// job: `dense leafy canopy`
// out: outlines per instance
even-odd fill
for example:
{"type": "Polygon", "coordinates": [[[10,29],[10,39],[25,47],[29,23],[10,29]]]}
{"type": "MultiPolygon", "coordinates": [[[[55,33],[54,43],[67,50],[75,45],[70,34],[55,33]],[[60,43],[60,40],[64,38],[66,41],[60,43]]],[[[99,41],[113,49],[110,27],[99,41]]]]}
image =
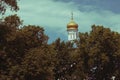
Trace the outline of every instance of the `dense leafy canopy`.
{"type": "Polygon", "coordinates": [[[0,0],[0,14],[4,14],[5,13],[7,8],[10,7],[11,11],[18,11],[19,9],[18,4],[17,6],[17,1],[19,0],[0,0]]]}
{"type": "Polygon", "coordinates": [[[117,80],[119,80],[120,78],[120,67],[119,69],[120,63],[120,34],[116,32],[112,31],[108,28],[104,28],[103,26],[98,26],[94,25],[92,26],[92,30],[88,33],[79,33],[79,36],[80,40],[79,40],[74,43],[61,41],[60,38],[59,38],[52,43],[50,44],[47,43],[49,37],[44,34],[44,30],[42,27],[33,25],[28,25],[23,26],[22,23],[23,21],[16,15],[11,15],[2,20],[1,19],[0,26],[0,79],[3,80],[59,80],[57,79],[63,80],[67,80],[65,79],[72,80],[81,80],[85,79],[94,80],[110,80],[114,75],[117,80]],[[18,27],[21,26],[23,27],[18,27]],[[77,47],[74,46],[76,45],[77,47]]]}
{"type": "Polygon", "coordinates": [[[93,25],[92,27],[92,31],[88,34],[89,33],[81,34],[80,35],[80,39],[81,39],[78,43],[78,50],[80,54],[80,56],[83,62],[82,66],[83,66],[84,73],[87,74],[87,77],[91,77],[95,79],[93,80],[111,80],[109,79],[113,76],[116,76],[116,78],[120,79],[119,77],[120,69],[118,66],[120,66],[120,34],[116,32],[111,31],[109,28],[105,28],[102,26],[97,26],[93,25]]]}

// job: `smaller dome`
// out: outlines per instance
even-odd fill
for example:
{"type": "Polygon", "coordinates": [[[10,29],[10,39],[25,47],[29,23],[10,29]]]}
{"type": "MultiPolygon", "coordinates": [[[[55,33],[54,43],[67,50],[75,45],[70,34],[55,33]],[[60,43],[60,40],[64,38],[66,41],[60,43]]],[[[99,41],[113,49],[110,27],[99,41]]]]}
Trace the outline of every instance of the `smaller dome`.
{"type": "Polygon", "coordinates": [[[67,24],[67,28],[73,28],[77,29],[78,28],[78,24],[72,20],[67,24]]]}

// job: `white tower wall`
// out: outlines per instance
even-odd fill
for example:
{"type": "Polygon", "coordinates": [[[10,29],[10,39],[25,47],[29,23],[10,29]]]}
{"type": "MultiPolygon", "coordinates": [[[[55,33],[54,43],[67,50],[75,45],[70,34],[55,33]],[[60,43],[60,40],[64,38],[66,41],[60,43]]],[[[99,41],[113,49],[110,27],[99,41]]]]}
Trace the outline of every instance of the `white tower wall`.
{"type": "Polygon", "coordinates": [[[66,31],[68,32],[68,40],[70,41],[77,40],[78,36],[78,31],[73,29],[71,30],[66,31]]]}

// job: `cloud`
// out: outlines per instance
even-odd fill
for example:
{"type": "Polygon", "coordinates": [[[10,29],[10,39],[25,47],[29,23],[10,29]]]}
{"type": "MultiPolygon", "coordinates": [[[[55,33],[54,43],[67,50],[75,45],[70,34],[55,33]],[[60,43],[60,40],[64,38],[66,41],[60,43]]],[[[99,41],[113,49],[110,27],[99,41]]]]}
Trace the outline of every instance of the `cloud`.
{"type": "MultiPolygon", "coordinates": [[[[18,15],[24,20],[24,24],[26,25],[31,24],[35,25],[39,25],[43,27],[44,27],[45,30],[47,35],[50,37],[50,42],[51,42],[57,38],[59,37],[63,39],[61,40],[67,40],[67,36],[66,27],[67,24],[70,20],[71,14],[70,14],[72,10],[74,13],[74,18],[75,22],[77,22],[79,26],[79,31],[82,32],[89,32],[91,28],[91,25],[95,24],[98,25],[102,25],[111,28],[113,30],[120,32],[119,25],[120,27],[120,23],[118,19],[120,19],[120,14],[117,14],[109,10],[103,9],[98,9],[98,7],[94,5],[85,5],[81,3],[81,4],[76,3],[77,1],[78,0],[74,1],[64,2],[52,0],[30,0],[32,1],[24,0],[20,0],[18,5],[20,6],[20,11],[17,12],[18,15]]],[[[11,13],[9,12],[8,12],[9,14],[11,13]]]]}
{"type": "MultiPolygon", "coordinates": [[[[84,11],[84,7],[90,6],[94,6],[95,9],[95,7],[99,10],[100,9],[105,10],[109,10],[115,13],[119,13],[118,14],[120,13],[120,8],[119,10],[120,5],[118,4],[120,4],[120,0],[53,0],[56,1],[69,3],[67,2],[74,2],[76,4],[81,5],[80,8],[81,10],[83,8],[84,11]]],[[[86,9],[89,10],[89,7],[86,9]]],[[[86,11],[86,10],[85,9],[85,11],[86,11]]]]}

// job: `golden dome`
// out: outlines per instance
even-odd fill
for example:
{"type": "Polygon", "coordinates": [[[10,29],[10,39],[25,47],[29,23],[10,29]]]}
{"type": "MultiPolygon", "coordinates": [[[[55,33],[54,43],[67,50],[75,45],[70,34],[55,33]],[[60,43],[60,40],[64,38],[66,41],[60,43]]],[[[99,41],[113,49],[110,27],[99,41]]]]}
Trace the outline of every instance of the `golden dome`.
{"type": "Polygon", "coordinates": [[[78,25],[75,21],[74,23],[73,16],[73,11],[71,14],[71,20],[67,25],[67,29],[78,29],[78,25]]]}
{"type": "Polygon", "coordinates": [[[72,20],[67,24],[67,28],[78,28],[78,24],[76,23],[72,20]]]}

